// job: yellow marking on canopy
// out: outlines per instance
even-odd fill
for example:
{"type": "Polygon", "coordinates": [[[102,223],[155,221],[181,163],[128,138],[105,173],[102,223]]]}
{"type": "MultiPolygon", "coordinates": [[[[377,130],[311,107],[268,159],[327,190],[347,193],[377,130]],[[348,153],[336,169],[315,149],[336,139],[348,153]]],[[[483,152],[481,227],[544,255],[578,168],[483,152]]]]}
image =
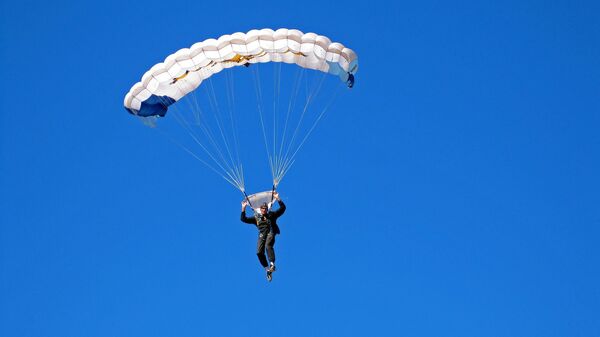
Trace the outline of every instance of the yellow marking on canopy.
{"type": "Polygon", "coordinates": [[[287,51],[295,55],[300,56],[306,57],[308,55],[303,54],[305,53],[299,52],[294,52],[290,50],[287,51]]]}
{"type": "Polygon", "coordinates": [[[237,54],[233,57],[230,59],[222,61],[222,62],[226,62],[241,63],[244,61],[249,61],[257,57],[261,57],[267,54],[267,52],[265,51],[260,52],[262,53],[251,55],[243,55],[237,54]]]}
{"type": "MultiPolygon", "coordinates": [[[[263,51],[257,54],[251,55],[243,55],[237,54],[230,59],[217,62],[211,59],[210,63],[205,66],[201,66],[191,71],[197,72],[207,67],[212,67],[219,63],[235,63],[240,64],[246,62],[248,62],[253,59],[257,57],[261,57],[267,54],[267,52],[263,50],[263,51]]],[[[171,85],[183,79],[190,73],[190,70],[186,70],[184,74],[178,77],[173,78],[171,85]]],[[[295,55],[305,57],[308,56],[301,52],[296,52],[292,51],[288,48],[287,50],[282,53],[291,53],[295,55]]]]}
{"type": "Polygon", "coordinates": [[[189,70],[185,70],[187,71],[182,75],[178,77],[175,77],[171,83],[169,84],[173,84],[180,80],[184,78],[189,74],[189,70]]]}

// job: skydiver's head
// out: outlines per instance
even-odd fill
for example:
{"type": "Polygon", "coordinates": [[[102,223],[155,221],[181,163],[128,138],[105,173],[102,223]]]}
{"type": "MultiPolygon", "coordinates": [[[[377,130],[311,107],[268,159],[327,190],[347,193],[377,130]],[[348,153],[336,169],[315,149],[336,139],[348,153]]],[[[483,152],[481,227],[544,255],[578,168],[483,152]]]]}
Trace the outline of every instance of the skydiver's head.
{"type": "Polygon", "coordinates": [[[266,215],[268,211],[268,207],[267,203],[263,203],[260,207],[260,212],[262,215],[266,215]]]}

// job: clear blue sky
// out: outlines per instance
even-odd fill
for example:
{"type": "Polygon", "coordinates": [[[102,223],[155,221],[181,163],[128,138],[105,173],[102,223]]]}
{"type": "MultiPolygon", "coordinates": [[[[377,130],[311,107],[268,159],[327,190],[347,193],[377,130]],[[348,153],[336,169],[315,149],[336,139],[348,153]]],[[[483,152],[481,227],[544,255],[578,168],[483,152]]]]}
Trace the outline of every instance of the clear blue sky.
{"type": "Polygon", "coordinates": [[[2,66],[0,125],[0,336],[15,336],[462,336],[600,336],[600,131],[600,4],[594,1],[422,2],[283,2],[109,1],[3,1],[0,8],[0,59],[2,66]],[[261,27],[288,27],[325,34],[352,47],[361,58],[356,87],[328,114],[280,188],[289,209],[281,220],[282,233],[277,242],[279,269],[272,284],[266,282],[254,255],[256,230],[239,222],[239,192],[123,110],[123,96],[148,68],[168,54],[206,38],[261,27]]]}

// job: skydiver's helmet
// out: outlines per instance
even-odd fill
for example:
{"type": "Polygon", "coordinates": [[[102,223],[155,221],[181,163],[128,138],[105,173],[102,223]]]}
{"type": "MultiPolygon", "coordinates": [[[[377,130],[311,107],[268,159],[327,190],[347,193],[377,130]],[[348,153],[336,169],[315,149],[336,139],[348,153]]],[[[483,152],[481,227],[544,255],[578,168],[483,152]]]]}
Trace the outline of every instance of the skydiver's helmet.
{"type": "Polygon", "coordinates": [[[265,201],[262,205],[261,203],[260,209],[260,213],[263,214],[267,214],[268,210],[268,205],[265,201]]]}

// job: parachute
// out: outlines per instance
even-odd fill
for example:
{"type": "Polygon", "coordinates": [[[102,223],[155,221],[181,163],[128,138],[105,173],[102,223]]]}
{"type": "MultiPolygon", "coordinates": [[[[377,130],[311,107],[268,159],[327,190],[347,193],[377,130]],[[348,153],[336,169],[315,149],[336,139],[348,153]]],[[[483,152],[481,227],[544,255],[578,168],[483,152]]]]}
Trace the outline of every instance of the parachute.
{"type": "Polygon", "coordinates": [[[321,82],[313,81],[310,91],[306,83],[306,98],[298,109],[298,125],[289,127],[290,116],[295,110],[298,93],[307,77],[302,74],[305,69],[337,77],[349,88],[353,88],[358,65],[357,53],[339,43],[333,42],[327,37],[313,33],[306,33],[293,29],[259,29],[243,33],[239,32],[214,39],[208,39],[173,53],[147,71],[138,83],[134,84],[124,98],[124,106],[129,113],[142,119],[145,124],[155,127],[159,119],[171,113],[170,108],[179,106],[179,101],[189,99],[188,108],[180,107],[175,119],[191,137],[198,151],[176,142],[187,152],[210,168],[246,195],[242,161],[240,157],[239,114],[236,110],[233,73],[229,68],[250,68],[254,78],[260,124],[270,167],[274,191],[294,162],[297,153],[310,135],[329,107],[331,102],[313,114],[313,121],[302,129],[300,125],[306,124],[306,117],[322,86],[321,82]],[[273,68],[273,106],[271,118],[273,122],[272,137],[267,135],[267,110],[262,102],[265,95],[263,88],[266,84],[261,78],[258,66],[265,63],[280,64],[273,68]],[[287,110],[280,107],[281,85],[281,64],[288,64],[303,69],[290,86],[290,98],[287,110]],[[226,90],[215,90],[211,78],[224,70],[227,86],[226,90]],[[208,98],[197,100],[196,93],[202,86],[205,90],[208,98]],[[228,104],[219,103],[217,97],[219,93],[227,97],[228,104]],[[213,118],[206,117],[208,109],[214,112],[213,118]],[[223,111],[222,106],[227,106],[229,114],[223,111]],[[210,109],[200,107],[208,102],[210,109]]]}

